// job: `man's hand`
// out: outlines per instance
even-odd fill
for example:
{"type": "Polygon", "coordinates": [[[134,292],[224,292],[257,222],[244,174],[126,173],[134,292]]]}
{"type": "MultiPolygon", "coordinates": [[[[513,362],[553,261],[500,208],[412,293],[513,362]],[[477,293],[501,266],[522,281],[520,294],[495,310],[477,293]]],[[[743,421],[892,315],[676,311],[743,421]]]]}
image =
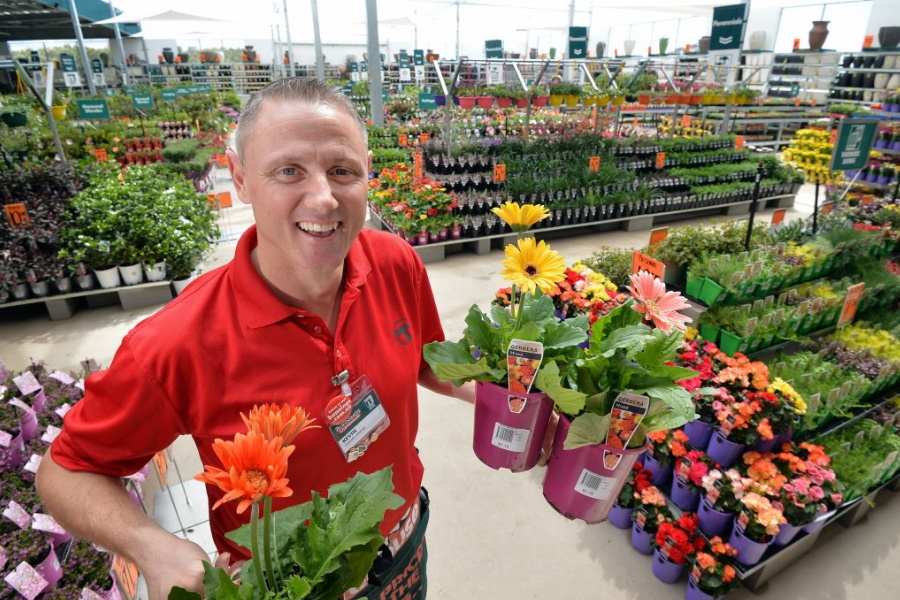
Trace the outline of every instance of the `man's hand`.
{"type": "Polygon", "coordinates": [[[555,411],[553,411],[546,431],[538,461],[538,466],[545,466],[549,460],[552,451],[553,443],[559,420],[559,414],[555,411]]]}
{"type": "MultiPolygon", "coordinates": [[[[209,556],[201,547],[193,542],[176,537],[167,533],[167,540],[160,536],[157,542],[147,547],[137,566],[143,575],[147,585],[149,600],[166,600],[171,589],[176,586],[203,594],[204,562],[210,562],[209,556]]],[[[227,568],[228,555],[221,555],[224,560],[223,568],[227,568]]],[[[220,566],[220,560],[216,560],[216,566],[220,566]]]]}

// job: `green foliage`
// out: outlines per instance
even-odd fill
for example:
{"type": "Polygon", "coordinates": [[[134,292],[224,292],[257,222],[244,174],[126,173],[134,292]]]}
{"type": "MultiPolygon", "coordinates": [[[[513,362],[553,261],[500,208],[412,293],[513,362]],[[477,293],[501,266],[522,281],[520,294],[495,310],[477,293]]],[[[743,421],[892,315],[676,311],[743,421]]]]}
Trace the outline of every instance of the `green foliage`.
{"type": "Polygon", "coordinates": [[[596,272],[603,273],[607,278],[621,286],[624,286],[629,281],[632,270],[633,250],[626,248],[617,248],[606,246],[600,246],[600,248],[581,262],[596,272]]]}

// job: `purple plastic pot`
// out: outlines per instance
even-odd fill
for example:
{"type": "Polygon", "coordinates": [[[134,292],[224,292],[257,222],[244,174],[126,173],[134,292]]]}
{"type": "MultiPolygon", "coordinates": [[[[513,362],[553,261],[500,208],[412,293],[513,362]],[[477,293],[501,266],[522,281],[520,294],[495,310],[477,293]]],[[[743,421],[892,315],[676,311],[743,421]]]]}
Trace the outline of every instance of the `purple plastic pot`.
{"type": "Polygon", "coordinates": [[[685,511],[696,511],[700,497],[699,491],[693,491],[689,483],[685,482],[679,477],[675,476],[673,481],[670,498],[675,505],[685,511]]]}
{"type": "Polygon", "coordinates": [[[632,523],[631,542],[633,547],[642,554],[649,555],[653,553],[653,542],[654,534],[648,532],[642,529],[637,523],[632,523]]]}
{"type": "Polygon", "coordinates": [[[617,503],[611,507],[608,517],[608,521],[614,526],[621,529],[628,529],[632,524],[632,518],[633,508],[622,507],[617,503]]]}
{"type": "Polygon", "coordinates": [[[777,436],[773,436],[772,440],[761,440],[756,443],[755,447],[756,451],[762,454],[768,453],[773,451],[776,446],[777,442],[777,436]]]}
{"type": "Polygon", "coordinates": [[[766,551],[772,543],[774,538],[771,539],[767,542],[758,542],[747,538],[741,528],[736,526],[732,531],[729,542],[738,552],[736,560],[743,565],[748,566],[752,566],[758,563],[762,558],[766,551]]]}
{"type": "Polygon", "coordinates": [[[654,485],[659,486],[666,484],[672,476],[672,468],[663,466],[653,458],[649,450],[648,450],[643,458],[643,467],[651,472],[651,479],[654,485]]]}
{"type": "Polygon", "coordinates": [[[725,536],[733,522],[734,516],[734,512],[722,512],[712,507],[705,497],[700,503],[697,513],[699,520],[699,529],[708,537],[721,536],[725,536]]]}
{"type": "MultiPolygon", "coordinates": [[[[900,141],[892,141],[890,147],[891,151],[900,151],[900,141]]],[[[896,111],[893,112],[900,112],[900,110],[896,111]]]]}
{"type": "Polygon", "coordinates": [[[786,431],[776,435],[776,449],[780,450],[781,446],[785,443],[791,441],[794,433],[792,428],[789,427],[786,431]]]}
{"type": "Polygon", "coordinates": [[[819,515],[813,522],[808,524],[803,527],[803,531],[808,534],[812,534],[821,530],[829,519],[837,512],[833,510],[819,515]]]}
{"type": "Polygon", "coordinates": [[[12,436],[8,446],[5,451],[6,453],[6,458],[7,468],[11,470],[20,466],[23,459],[24,447],[25,441],[21,432],[19,432],[14,436],[12,436]]]}
{"type": "Polygon", "coordinates": [[[709,457],[720,464],[723,469],[731,467],[743,453],[746,449],[746,445],[732,442],[725,438],[718,429],[711,439],[707,449],[707,453],[709,457]]]}
{"type": "Polygon", "coordinates": [[[888,148],[888,147],[890,143],[886,140],[875,140],[874,144],[874,148],[879,149],[883,149],[888,148]]]}
{"type": "Polygon", "coordinates": [[[55,588],[57,584],[63,575],[63,571],[57,556],[53,550],[52,545],[48,544],[50,551],[46,558],[33,568],[49,583],[48,590],[55,588]]]}
{"type": "Polygon", "coordinates": [[[690,445],[694,448],[700,450],[706,450],[713,432],[714,428],[713,424],[698,420],[694,420],[684,425],[683,430],[690,440],[690,445]]]}
{"type": "Polygon", "coordinates": [[[561,414],[555,435],[554,442],[543,484],[543,496],[558,512],[570,519],[580,519],[590,524],[605,520],[626,481],[631,475],[632,467],[645,448],[620,450],[604,444],[593,445],[565,451],[564,444],[572,421],[566,416],[561,414]],[[604,462],[606,452],[610,458],[617,454],[620,458],[614,468],[608,468],[604,462]]]}
{"type": "Polygon", "coordinates": [[[662,555],[658,548],[654,552],[652,567],[653,574],[662,582],[671,584],[678,581],[687,566],[683,564],[680,565],[675,563],[662,555]]]}
{"type": "Polygon", "coordinates": [[[781,526],[779,533],[775,538],[774,543],[775,545],[784,546],[790,544],[797,535],[803,528],[803,526],[795,526],[788,523],[781,526]]]}
{"type": "Polygon", "coordinates": [[[710,595],[696,587],[690,577],[689,580],[685,595],[685,600],[715,600],[721,596],[717,597],[710,595]]]}
{"type": "Polygon", "coordinates": [[[473,447],[476,455],[483,463],[494,469],[506,468],[514,472],[527,471],[536,465],[553,407],[552,401],[545,393],[520,394],[516,396],[526,399],[524,408],[518,413],[511,412],[508,401],[509,395],[508,389],[492,383],[478,382],[476,389],[473,447]]]}

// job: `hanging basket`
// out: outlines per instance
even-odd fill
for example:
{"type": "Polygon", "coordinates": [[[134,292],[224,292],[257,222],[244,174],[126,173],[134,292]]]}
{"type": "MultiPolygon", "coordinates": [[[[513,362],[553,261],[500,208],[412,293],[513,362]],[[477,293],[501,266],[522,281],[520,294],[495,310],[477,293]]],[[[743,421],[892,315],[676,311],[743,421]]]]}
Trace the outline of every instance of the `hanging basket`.
{"type": "Polygon", "coordinates": [[[27,114],[24,112],[4,112],[0,114],[0,120],[10,128],[14,128],[23,126],[27,124],[27,114]]]}

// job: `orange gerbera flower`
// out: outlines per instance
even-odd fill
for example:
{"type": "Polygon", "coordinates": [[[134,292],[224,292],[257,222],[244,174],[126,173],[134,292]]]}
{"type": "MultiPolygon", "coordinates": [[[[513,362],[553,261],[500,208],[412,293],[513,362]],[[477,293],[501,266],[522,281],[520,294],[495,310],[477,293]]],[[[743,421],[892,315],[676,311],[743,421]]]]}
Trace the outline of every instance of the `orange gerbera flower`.
{"type": "Polygon", "coordinates": [[[241,417],[249,431],[261,434],[267,442],[277,437],[281,437],[283,446],[289,445],[299,433],[308,428],[319,427],[312,424],[316,420],[310,419],[304,409],[285,404],[280,407],[274,404],[264,404],[260,406],[254,406],[247,417],[241,412],[241,417]]]}
{"type": "Polygon", "coordinates": [[[241,499],[237,509],[238,514],[243,513],[249,506],[265,497],[286,497],[292,495],[292,490],[287,487],[288,481],[285,477],[287,466],[287,460],[295,446],[283,446],[280,436],[268,441],[259,433],[252,431],[246,435],[237,433],[233,441],[215,440],[213,448],[225,470],[207,465],[204,472],[195,476],[196,480],[215,486],[227,493],[212,507],[215,509],[225,502],[241,499]]]}

